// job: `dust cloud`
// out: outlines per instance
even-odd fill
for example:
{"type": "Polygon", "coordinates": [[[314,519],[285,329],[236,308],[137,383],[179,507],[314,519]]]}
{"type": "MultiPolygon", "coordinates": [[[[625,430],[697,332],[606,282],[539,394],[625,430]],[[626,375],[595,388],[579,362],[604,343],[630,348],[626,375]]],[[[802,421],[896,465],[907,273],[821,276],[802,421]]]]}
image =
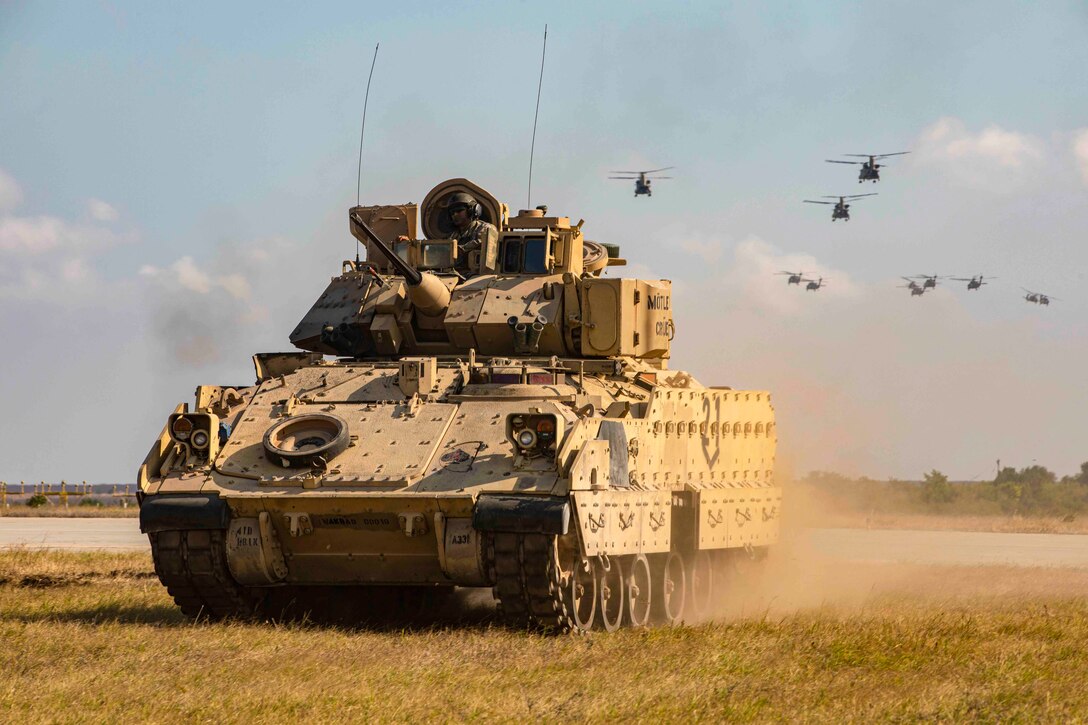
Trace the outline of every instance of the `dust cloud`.
{"type": "Polygon", "coordinates": [[[856,511],[838,510],[806,486],[785,482],[781,538],[762,561],[754,561],[743,553],[715,571],[715,600],[711,618],[720,621],[781,616],[828,608],[847,614],[856,613],[893,601],[952,608],[976,606],[981,600],[994,604],[1005,602],[1011,606],[1033,597],[1081,596],[1088,587],[1088,571],[1038,567],[992,566],[962,566],[864,562],[864,552],[858,552],[857,560],[845,560],[824,554],[811,544],[811,530],[848,517],[858,518],[856,511]]]}

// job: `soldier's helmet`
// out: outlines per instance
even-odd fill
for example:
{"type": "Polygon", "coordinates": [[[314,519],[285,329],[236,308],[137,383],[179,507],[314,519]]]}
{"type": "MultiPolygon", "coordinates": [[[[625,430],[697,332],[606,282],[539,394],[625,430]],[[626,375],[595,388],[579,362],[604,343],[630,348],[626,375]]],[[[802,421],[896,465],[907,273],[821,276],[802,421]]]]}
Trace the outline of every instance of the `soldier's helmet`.
{"type": "Polygon", "coordinates": [[[446,203],[446,208],[448,215],[460,209],[467,209],[472,218],[479,218],[482,212],[481,206],[473,196],[465,192],[458,192],[451,195],[446,203]]]}

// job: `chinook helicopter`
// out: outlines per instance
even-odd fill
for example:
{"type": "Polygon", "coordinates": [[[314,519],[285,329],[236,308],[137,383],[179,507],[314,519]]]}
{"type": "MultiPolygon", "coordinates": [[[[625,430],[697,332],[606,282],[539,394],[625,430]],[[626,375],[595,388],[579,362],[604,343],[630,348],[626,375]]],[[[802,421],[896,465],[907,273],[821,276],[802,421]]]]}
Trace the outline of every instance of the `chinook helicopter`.
{"type": "Polygon", "coordinates": [[[899,288],[905,288],[910,290],[911,297],[924,295],[925,287],[921,286],[913,279],[906,277],[901,278],[909,283],[905,285],[899,285],[899,288]]]}
{"type": "MultiPolygon", "coordinates": [[[[953,277],[949,279],[957,281],[964,281],[968,282],[967,288],[969,291],[978,289],[983,285],[989,283],[984,281],[983,275],[979,275],[971,278],[957,278],[953,277]]],[[[991,280],[997,278],[991,277],[991,280]]]]}
{"type": "Polygon", "coordinates": [[[1051,300],[1060,301],[1060,299],[1052,296],[1041,293],[1033,292],[1025,288],[1021,288],[1026,292],[1024,299],[1028,302],[1040,305],[1049,306],[1051,300]]]}
{"type": "Polygon", "coordinates": [[[788,275],[787,285],[798,285],[803,281],[803,272],[793,272],[783,271],[775,274],[777,275],[788,275]]]}
{"type": "Polygon", "coordinates": [[[817,280],[805,279],[801,281],[807,282],[806,287],[806,291],[817,291],[827,283],[823,280],[825,279],[821,277],[817,280]]]}
{"type": "Polygon", "coordinates": [[[867,158],[867,161],[824,160],[830,163],[849,164],[860,165],[859,175],[858,179],[859,183],[866,181],[876,182],[880,179],[879,170],[883,165],[876,160],[910,153],[910,151],[885,154],[842,154],[845,156],[867,158]]]}
{"type": "Polygon", "coordinates": [[[666,176],[650,176],[651,174],[675,168],[676,167],[665,167],[657,169],[642,171],[613,171],[609,173],[624,174],[624,176],[610,176],[609,179],[634,180],[635,184],[635,189],[634,196],[645,195],[652,196],[651,181],[658,179],[671,179],[674,177],[666,176]]]}
{"type": "Polygon", "coordinates": [[[878,195],[875,193],[839,196],[823,196],[824,199],[837,199],[838,202],[813,200],[804,200],[805,203],[825,204],[834,205],[832,216],[832,222],[840,218],[849,221],[850,217],[849,211],[850,205],[846,200],[853,200],[869,196],[878,195]]]}

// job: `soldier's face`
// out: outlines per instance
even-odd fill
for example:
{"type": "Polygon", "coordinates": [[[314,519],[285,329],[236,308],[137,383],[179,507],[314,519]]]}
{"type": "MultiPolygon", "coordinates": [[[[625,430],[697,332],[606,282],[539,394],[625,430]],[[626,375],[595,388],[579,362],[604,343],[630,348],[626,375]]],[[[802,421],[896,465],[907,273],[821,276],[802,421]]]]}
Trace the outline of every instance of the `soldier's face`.
{"type": "Polygon", "coordinates": [[[459,228],[464,228],[469,222],[468,210],[464,207],[459,207],[450,211],[450,218],[453,225],[459,228]]]}

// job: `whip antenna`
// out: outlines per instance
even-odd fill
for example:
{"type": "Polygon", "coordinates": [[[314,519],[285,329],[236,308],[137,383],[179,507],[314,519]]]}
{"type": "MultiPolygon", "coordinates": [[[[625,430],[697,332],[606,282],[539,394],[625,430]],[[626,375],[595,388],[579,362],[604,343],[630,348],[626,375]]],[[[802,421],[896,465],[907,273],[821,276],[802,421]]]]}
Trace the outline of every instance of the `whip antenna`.
{"type": "Polygon", "coordinates": [[[543,76],[546,53],[547,29],[547,23],[544,30],[544,35],[541,66],[540,77],[538,83],[538,91],[534,119],[530,158],[527,197],[527,208],[531,208],[531,187],[533,160],[535,149],[535,139],[539,110],[543,76]]]}
{"type": "MultiPolygon", "coordinates": [[[[365,121],[370,87],[380,43],[375,45],[375,49],[364,98],[364,105],[360,136],[360,144],[358,164],[357,187],[357,199],[356,206],[359,206],[361,202],[361,174],[362,160],[363,142],[365,131],[365,121]]],[[[360,256],[359,251],[361,244],[360,240],[356,240],[356,264],[358,265],[360,261],[360,256]]]]}

